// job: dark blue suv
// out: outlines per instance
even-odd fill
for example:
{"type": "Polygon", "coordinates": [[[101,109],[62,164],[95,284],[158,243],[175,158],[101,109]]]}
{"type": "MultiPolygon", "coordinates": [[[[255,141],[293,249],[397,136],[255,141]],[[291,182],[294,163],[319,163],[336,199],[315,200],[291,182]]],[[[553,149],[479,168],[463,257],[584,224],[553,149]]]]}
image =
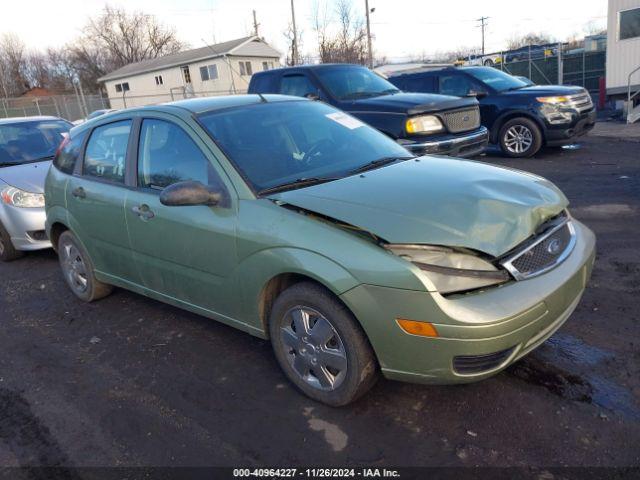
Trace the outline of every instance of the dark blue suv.
{"type": "Polygon", "coordinates": [[[480,123],[480,114],[477,100],[472,97],[464,98],[422,93],[404,93],[386,80],[365,67],[347,64],[323,64],[276,69],[255,73],[251,79],[248,92],[254,94],[281,94],[305,97],[322,101],[351,114],[388,135],[416,155],[433,154],[442,154],[464,157],[473,156],[483,152],[488,142],[488,131],[480,123]]]}
{"type": "Polygon", "coordinates": [[[573,143],[577,137],[588,132],[595,124],[596,113],[589,93],[582,87],[546,85],[531,85],[498,69],[490,67],[451,67],[443,69],[402,73],[388,78],[392,84],[407,92],[422,92],[479,98],[482,124],[489,129],[491,143],[498,144],[506,155],[512,157],[531,157],[543,146],[558,146],[573,143]]]}

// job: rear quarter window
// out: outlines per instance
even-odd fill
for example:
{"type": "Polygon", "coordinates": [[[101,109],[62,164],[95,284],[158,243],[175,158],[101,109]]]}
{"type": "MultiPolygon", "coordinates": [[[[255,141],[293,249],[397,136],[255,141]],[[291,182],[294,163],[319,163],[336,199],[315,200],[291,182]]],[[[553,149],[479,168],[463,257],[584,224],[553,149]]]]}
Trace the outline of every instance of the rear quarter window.
{"type": "Polygon", "coordinates": [[[80,156],[83,143],[86,136],[86,130],[74,136],[68,141],[64,145],[58,152],[55,157],[53,164],[57,169],[64,173],[71,174],[75,167],[76,162],[80,156]]]}
{"type": "Polygon", "coordinates": [[[260,73],[258,74],[254,74],[251,79],[248,91],[250,93],[279,93],[275,87],[275,81],[274,83],[275,73],[260,73]]]}

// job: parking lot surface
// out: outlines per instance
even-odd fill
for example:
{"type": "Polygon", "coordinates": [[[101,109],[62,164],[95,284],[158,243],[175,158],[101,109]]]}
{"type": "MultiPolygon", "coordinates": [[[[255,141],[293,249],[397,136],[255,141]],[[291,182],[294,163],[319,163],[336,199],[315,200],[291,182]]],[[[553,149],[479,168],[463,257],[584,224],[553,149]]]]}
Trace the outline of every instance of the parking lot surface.
{"type": "Polygon", "coordinates": [[[13,263],[0,265],[0,465],[128,466],[265,465],[484,466],[640,466],[640,207],[640,143],[588,136],[578,148],[546,150],[535,159],[509,160],[490,154],[479,160],[533,172],[553,180],[569,198],[573,215],[593,229],[598,237],[598,255],[591,283],[576,311],[561,330],[534,353],[492,379],[465,386],[420,386],[380,380],[370,393],[351,406],[335,409],[313,402],[294,390],[278,368],[268,343],[218,323],[123,290],[91,305],[78,302],[63,282],[54,252],[37,252],[13,263]]]}

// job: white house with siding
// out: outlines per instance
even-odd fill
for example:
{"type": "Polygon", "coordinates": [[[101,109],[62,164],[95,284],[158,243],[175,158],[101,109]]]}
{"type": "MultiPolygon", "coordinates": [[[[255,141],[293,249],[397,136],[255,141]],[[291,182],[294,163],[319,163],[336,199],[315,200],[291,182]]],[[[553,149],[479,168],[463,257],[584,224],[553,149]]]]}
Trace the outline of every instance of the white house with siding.
{"type": "MultiPolygon", "coordinates": [[[[640,0],[609,0],[608,7],[606,80],[607,95],[622,98],[627,96],[629,76],[636,68],[640,67],[640,0]]],[[[631,76],[632,90],[640,90],[640,70],[631,76]]]]}
{"type": "Polygon", "coordinates": [[[251,76],[254,72],[279,67],[281,54],[262,39],[256,36],[251,36],[164,56],[127,65],[104,76],[99,79],[105,86],[112,108],[117,109],[165,102],[195,96],[208,96],[246,92],[251,76]]]}

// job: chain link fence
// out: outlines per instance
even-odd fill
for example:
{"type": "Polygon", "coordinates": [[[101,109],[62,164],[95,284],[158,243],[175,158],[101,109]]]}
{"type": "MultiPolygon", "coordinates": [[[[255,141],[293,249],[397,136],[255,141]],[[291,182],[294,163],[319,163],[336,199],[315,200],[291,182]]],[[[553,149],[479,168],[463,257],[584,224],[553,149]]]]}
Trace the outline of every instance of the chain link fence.
{"type": "Polygon", "coordinates": [[[191,98],[219,96],[224,95],[243,94],[247,93],[247,89],[221,90],[194,91],[186,87],[176,87],[170,89],[168,93],[143,95],[133,95],[130,91],[124,92],[123,96],[113,96],[108,98],[111,108],[118,109],[170,102],[191,98]]]}
{"type": "Polygon", "coordinates": [[[557,84],[582,86],[593,95],[598,94],[601,83],[600,79],[605,77],[606,71],[606,51],[571,51],[563,47],[547,50],[548,54],[541,55],[537,52],[525,51],[515,60],[510,60],[507,53],[501,55],[502,61],[497,61],[493,66],[513,75],[526,77],[536,84],[542,85],[557,84]]]}
{"type": "Polygon", "coordinates": [[[21,117],[43,115],[49,115],[64,118],[70,121],[78,120],[84,118],[90,113],[96,110],[101,109],[111,108],[109,102],[108,98],[101,95],[82,95],[70,94],[68,95],[40,96],[28,96],[8,98],[0,98],[0,118],[21,117]]]}

